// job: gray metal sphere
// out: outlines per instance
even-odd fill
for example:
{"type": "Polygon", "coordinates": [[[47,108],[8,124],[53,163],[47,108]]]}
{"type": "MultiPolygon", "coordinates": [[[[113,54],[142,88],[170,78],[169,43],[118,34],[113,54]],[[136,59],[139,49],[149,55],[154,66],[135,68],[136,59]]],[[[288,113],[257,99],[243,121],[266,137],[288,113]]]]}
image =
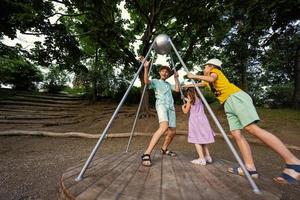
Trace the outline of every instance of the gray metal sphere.
{"type": "Polygon", "coordinates": [[[160,34],[155,38],[154,42],[154,46],[153,47],[155,51],[159,54],[167,54],[171,51],[172,47],[170,43],[170,37],[168,35],[164,34],[160,34]]]}

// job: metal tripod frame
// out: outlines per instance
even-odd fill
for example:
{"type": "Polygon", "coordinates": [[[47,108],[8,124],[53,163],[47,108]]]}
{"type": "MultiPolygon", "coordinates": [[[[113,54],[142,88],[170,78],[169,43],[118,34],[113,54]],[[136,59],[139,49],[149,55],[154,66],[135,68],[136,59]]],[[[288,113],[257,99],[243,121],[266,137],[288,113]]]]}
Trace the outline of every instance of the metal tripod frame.
{"type": "MultiPolygon", "coordinates": [[[[98,140],[97,144],[95,146],[77,178],[74,180],[78,181],[82,180],[84,174],[95,155],[107,133],[113,121],[118,113],[129,93],[134,83],[141,71],[145,62],[149,56],[151,51],[153,48],[155,41],[155,39],[149,49],[146,55],[134,77],[120,102],[103,132],[102,132],[101,136],[98,140]]],[[[205,106],[218,128],[232,153],[242,169],[254,192],[254,193],[259,194],[261,193],[255,182],[253,180],[245,166],[234,147],[228,137],[214,113],[210,107],[201,91],[193,79],[192,78],[192,83],[205,106]]],[[[127,152],[129,148],[130,142],[132,138],[138,116],[143,99],[144,94],[146,89],[146,85],[145,84],[143,91],[142,97],[140,103],[137,114],[136,115],[135,122],[132,129],[129,141],[127,146],[126,151],[127,152]]],[[[189,71],[178,52],[173,43],[171,39],[168,40],[185,71],[188,73],[189,71]]],[[[172,64],[175,70],[175,66],[172,56],[171,58],[172,64]]],[[[152,69],[153,60],[151,63],[151,67],[152,69]]],[[[149,71],[148,76],[151,70],[150,68],[149,71]]]]}
{"type": "MultiPolygon", "coordinates": [[[[216,117],[214,113],[210,107],[201,91],[193,79],[191,79],[194,86],[197,92],[204,104],[209,113],[214,121],[230,149],[234,156],[236,160],[239,164],[243,171],[252,188],[254,193],[259,194],[261,193],[255,182],[253,180],[245,166],[234,147],[228,137],[220,123],[216,117]]],[[[173,49],[185,71],[188,73],[189,71],[178,52],[175,47],[173,43],[170,38],[170,41],[169,41],[173,49]]]]}
{"type": "Polygon", "coordinates": [[[101,135],[91,153],[89,157],[85,163],[80,173],[76,179],[74,180],[78,181],[82,180],[84,174],[94,157],[102,142],[106,136],[110,128],[112,123],[117,115],[124,102],[128,95],[134,83],[141,71],[144,65],[144,63],[147,59],[149,57],[150,53],[153,48],[154,44],[154,42],[153,42],[150,47],[147,53],[138,70],[134,76],[133,80],[131,82],[119,104],[113,114],[107,125],[103,131],[101,135]]]}
{"type": "MultiPolygon", "coordinates": [[[[126,150],[126,154],[127,153],[129,149],[129,145],[130,146],[134,131],[135,131],[137,121],[139,117],[140,111],[143,101],[145,92],[147,88],[147,84],[144,84],[144,86],[141,97],[139,105],[137,111],[134,122],[132,128],[128,142],[126,150]]],[[[148,73],[148,77],[149,77],[152,70],[154,60],[156,56],[156,54],[154,54],[154,56],[152,60],[151,61],[148,73]]]]}
{"type": "MultiPolygon", "coordinates": [[[[179,89],[181,98],[183,102],[183,105],[185,103],[183,91],[182,90],[181,85],[179,85],[179,89]]],[[[176,69],[176,68],[172,55],[170,54],[171,63],[173,68],[175,74],[177,72],[176,69]]]]}

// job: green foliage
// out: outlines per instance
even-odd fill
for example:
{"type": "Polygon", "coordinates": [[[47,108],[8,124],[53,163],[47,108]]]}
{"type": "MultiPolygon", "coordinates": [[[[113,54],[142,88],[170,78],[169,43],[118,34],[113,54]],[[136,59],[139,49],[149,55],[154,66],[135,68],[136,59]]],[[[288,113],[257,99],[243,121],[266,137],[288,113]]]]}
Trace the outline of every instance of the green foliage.
{"type": "MultiPolygon", "coordinates": [[[[145,54],[156,35],[160,33],[170,34],[173,42],[189,68],[201,65],[208,59],[216,57],[222,60],[224,64],[223,71],[231,81],[249,92],[258,101],[267,98],[260,88],[264,87],[268,88],[272,85],[295,83],[291,88],[287,87],[281,90],[294,90],[295,95],[299,86],[299,81],[294,81],[299,73],[296,69],[296,54],[299,43],[299,16],[300,10],[299,1],[281,0],[241,1],[237,0],[213,1],[184,0],[178,1],[169,0],[161,1],[122,1],[118,0],[106,1],[82,0],[64,0],[58,3],[66,8],[57,12],[54,8],[53,0],[29,0],[23,1],[5,0],[0,2],[0,38],[5,35],[15,39],[17,31],[28,34],[45,35],[45,41],[36,43],[36,47],[29,52],[21,54],[21,49],[17,50],[19,55],[23,55],[26,59],[14,59],[2,61],[8,64],[23,66],[30,64],[25,60],[29,59],[37,65],[50,68],[54,65],[60,67],[56,69],[62,73],[66,70],[74,73],[78,84],[92,95],[109,96],[119,99],[139,65],[135,58],[136,56],[133,44],[137,41],[141,43],[137,54],[145,54]],[[129,12],[131,20],[122,19],[121,15],[122,11],[119,7],[120,3],[125,4],[125,9],[129,12]],[[60,18],[55,22],[50,22],[49,18],[54,15],[60,18]]],[[[47,78],[46,85],[51,86],[63,86],[63,83],[52,83],[53,78],[47,78]]],[[[53,76],[62,77],[57,71],[53,76]]],[[[180,65],[175,57],[175,61],[179,69],[180,65]]],[[[157,75],[154,68],[154,77],[157,75]]],[[[208,96],[209,101],[214,101],[208,96]]]]}
{"type": "Polygon", "coordinates": [[[263,102],[263,103],[268,104],[270,104],[271,107],[286,106],[287,106],[291,105],[292,101],[293,93],[292,87],[294,86],[291,84],[276,84],[278,85],[273,85],[270,87],[266,89],[265,99],[264,97],[263,102]]]}
{"type": "Polygon", "coordinates": [[[210,90],[211,89],[205,88],[204,88],[203,87],[202,92],[206,100],[209,104],[216,102],[217,102],[217,100],[215,96],[210,90]]]}
{"type": "Polygon", "coordinates": [[[13,39],[16,37],[17,30],[24,34],[27,30],[34,31],[43,31],[49,27],[49,21],[46,19],[53,14],[53,9],[54,7],[52,1],[36,0],[26,0],[22,1],[14,0],[2,0],[0,3],[0,37],[5,35],[13,39]]]}
{"type": "MultiPolygon", "coordinates": [[[[140,102],[141,94],[140,88],[134,87],[130,90],[130,91],[126,99],[125,104],[136,104],[140,102]]],[[[117,91],[112,94],[113,98],[114,99],[119,102],[123,97],[125,93],[128,88],[129,84],[125,82],[121,82],[123,83],[120,83],[117,89],[117,91]]]]}
{"type": "Polygon", "coordinates": [[[0,84],[12,84],[14,89],[19,90],[32,90],[36,89],[37,83],[41,82],[43,80],[43,76],[40,70],[29,62],[22,56],[18,54],[18,50],[14,48],[9,47],[2,44],[0,44],[0,84]]]}
{"type": "Polygon", "coordinates": [[[85,88],[81,87],[74,87],[72,88],[67,86],[67,87],[64,88],[63,92],[64,92],[71,95],[84,95],[86,91],[85,92],[85,88]]]}
{"type": "Polygon", "coordinates": [[[59,68],[58,66],[52,66],[50,70],[47,74],[44,81],[43,88],[48,91],[46,92],[53,93],[58,93],[62,91],[66,88],[66,86],[68,79],[67,72],[60,69],[59,68]]]}

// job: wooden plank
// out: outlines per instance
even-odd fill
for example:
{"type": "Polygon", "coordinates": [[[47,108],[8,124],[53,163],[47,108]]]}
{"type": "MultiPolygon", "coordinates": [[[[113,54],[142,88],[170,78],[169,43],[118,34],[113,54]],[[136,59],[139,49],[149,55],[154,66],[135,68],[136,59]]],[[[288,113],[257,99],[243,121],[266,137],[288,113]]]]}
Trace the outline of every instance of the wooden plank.
{"type": "MultiPolygon", "coordinates": [[[[69,168],[64,172],[63,177],[64,180],[70,178],[72,176],[77,175],[78,171],[80,171],[83,167],[86,161],[87,160],[82,160],[77,164],[69,168]]],[[[90,165],[87,170],[87,171],[89,170],[96,169],[98,165],[104,162],[109,162],[106,160],[112,159],[110,158],[119,156],[119,153],[115,154],[108,155],[104,157],[95,157],[90,165]]]]}
{"type": "MultiPolygon", "coordinates": [[[[245,177],[243,177],[236,175],[228,174],[227,169],[229,166],[229,164],[219,160],[215,162],[214,163],[214,167],[215,166],[217,170],[214,170],[213,173],[216,173],[221,180],[227,185],[232,192],[237,193],[243,198],[241,199],[252,199],[254,198],[258,200],[263,199],[269,199],[271,196],[271,199],[279,199],[279,198],[271,194],[266,194],[269,192],[264,192],[261,194],[257,194],[253,192],[251,187],[249,183],[245,177]]],[[[255,183],[256,182],[258,181],[254,179],[255,183]]]]}
{"type": "Polygon", "coordinates": [[[175,172],[173,168],[172,158],[164,156],[163,155],[162,164],[162,176],[161,195],[161,199],[165,200],[170,199],[183,199],[180,192],[179,191],[179,187],[175,176],[175,172]]]}
{"type": "MultiPolygon", "coordinates": [[[[84,181],[86,177],[92,176],[97,171],[101,168],[106,167],[104,166],[109,165],[110,162],[114,162],[119,156],[120,158],[120,154],[113,154],[113,155],[105,157],[101,159],[96,160],[96,162],[93,162],[89,168],[85,172],[83,180],[79,181],[81,182],[84,181]]],[[[76,184],[80,183],[76,181],[75,180],[76,176],[80,173],[81,167],[78,167],[76,168],[63,174],[62,179],[63,183],[66,188],[69,188],[76,184]]]]}
{"type": "MultiPolygon", "coordinates": [[[[143,191],[143,188],[151,167],[146,167],[142,165],[140,165],[138,169],[134,175],[131,180],[126,187],[122,192],[119,197],[120,200],[125,199],[139,199],[140,196],[143,191]]],[[[155,165],[156,165],[158,161],[155,158],[157,151],[153,151],[152,156],[152,164],[155,165]]],[[[148,198],[151,199],[151,197],[148,198]]]]}
{"type": "Polygon", "coordinates": [[[178,163],[182,164],[181,165],[181,170],[187,171],[187,175],[194,186],[193,191],[190,191],[191,194],[193,194],[193,199],[199,199],[199,195],[200,196],[204,199],[213,200],[225,199],[223,197],[213,186],[212,182],[208,181],[206,176],[208,176],[199,170],[201,170],[206,167],[205,166],[195,165],[191,163],[190,164],[190,159],[183,159],[183,155],[179,155],[178,159],[178,163]]]}
{"type": "Polygon", "coordinates": [[[130,165],[124,170],[122,174],[113,181],[110,186],[109,186],[96,198],[99,199],[119,199],[119,197],[122,193],[123,191],[129,183],[137,171],[141,164],[140,158],[141,152],[139,152],[134,161],[132,161],[131,165],[130,165]]]}
{"type": "MultiPolygon", "coordinates": [[[[282,195],[280,190],[276,187],[274,182],[273,181],[267,180],[267,178],[262,176],[261,174],[259,179],[253,179],[257,185],[260,190],[261,190],[262,194],[258,195],[257,199],[282,199],[282,195]]],[[[226,172],[226,176],[230,176],[235,179],[238,179],[244,183],[245,187],[249,192],[249,196],[253,197],[254,192],[253,192],[247,179],[244,177],[239,176],[230,174],[226,172]]],[[[232,166],[233,164],[229,161],[221,159],[220,158],[219,163],[222,165],[227,167],[224,168],[222,169],[227,171],[227,168],[232,166]]],[[[216,165],[219,167],[220,169],[220,165],[216,165]]]]}
{"type": "MultiPolygon", "coordinates": [[[[71,176],[66,175],[69,177],[64,179],[64,173],[61,179],[61,187],[64,194],[66,196],[70,199],[71,199],[75,198],[71,190],[70,192],[70,187],[71,187],[76,184],[81,184],[79,183],[85,180],[83,179],[82,181],[78,182],[75,181],[75,177],[78,173],[79,174],[80,169],[78,168],[70,172],[74,174],[71,176]]],[[[96,160],[101,164],[94,166],[96,165],[93,165],[87,170],[85,176],[83,177],[89,176],[89,174],[95,173],[95,171],[106,166],[110,162],[117,160],[118,156],[119,157],[121,156],[118,154],[113,154],[113,155],[105,157],[102,159],[104,160],[100,159],[96,160]],[[101,161],[105,161],[106,162],[101,162],[101,161]]]]}
{"type": "Polygon", "coordinates": [[[161,186],[162,166],[162,160],[164,156],[161,155],[163,154],[159,151],[156,151],[155,157],[154,158],[152,162],[153,163],[152,167],[151,167],[145,182],[141,191],[142,191],[139,196],[139,199],[143,200],[147,200],[151,199],[156,200],[160,199],[161,190],[161,186]]]}
{"type": "MultiPolygon", "coordinates": [[[[178,156],[177,159],[173,159],[172,161],[173,167],[175,174],[176,180],[178,184],[179,188],[179,191],[181,194],[182,199],[187,199],[191,200],[196,199],[206,199],[204,198],[206,197],[201,195],[201,191],[199,191],[192,178],[193,175],[194,177],[194,174],[192,174],[186,170],[184,165],[188,164],[189,163],[183,164],[180,160],[178,156]]],[[[204,186],[203,190],[205,188],[204,186]]]]}
{"type": "Polygon", "coordinates": [[[112,158],[116,158],[111,162],[107,163],[103,163],[103,165],[99,165],[99,167],[97,167],[96,171],[91,172],[91,170],[89,170],[84,179],[79,182],[78,182],[70,187],[69,186],[69,190],[75,197],[87,189],[97,181],[100,179],[120,164],[130,156],[133,154],[131,153],[124,153],[112,158]]]}
{"type": "Polygon", "coordinates": [[[271,198],[278,199],[283,199],[282,193],[281,192],[279,188],[277,187],[276,186],[277,182],[276,184],[273,180],[268,179],[262,175],[261,175],[259,180],[256,181],[257,184],[260,190],[262,191],[265,196],[270,196],[270,193],[273,197],[271,198]],[[275,195],[276,197],[276,198],[274,197],[275,195]]]}
{"type": "Polygon", "coordinates": [[[81,200],[92,199],[96,199],[107,187],[111,185],[113,181],[123,173],[123,171],[127,169],[131,165],[133,161],[135,161],[137,157],[137,153],[133,154],[132,154],[129,156],[118,165],[111,170],[106,174],[91,185],[83,192],[76,196],[76,199],[81,200]]]}
{"type": "Polygon", "coordinates": [[[191,158],[190,154],[186,155],[180,154],[176,157],[163,156],[159,151],[154,151],[152,155],[153,166],[149,168],[141,165],[140,156],[143,152],[119,153],[95,159],[93,163],[87,171],[83,180],[78,183],[74,180],[82,166],[77,165],[68,169],[63,175],[61,181],[61,187],[64,197],[68,199],[150,199],[175,199],[196,199],[215,200],[228,199],[232,200],[243,199],[256,199],[260,200],[267,199],[280,199],[281,194],[278,188],[277,188],[264,178],[260,180],[255,180],[262,190],[262,194],[258,195],[253,192],[247,180],[243,177],[232,175],[227,172],[227,168],[233,163],[219,159],[215,159],[214,163],[206,166],[195,165],[189,162],[191,158]]]}
{"type": "Polygon", "coordinates": [[[213,167],[212,168],[208,168],[208,170],[215,174],[228,188],[228,190],[232,191],[233,193],[237,193],[240,195],[241,199],[248,199],[252,197],[254,193],[253,193],[249,184],[243,177],[230,175],[227,171],[229,165],[224,163],[217,159],[216,158],[213,164],[212,163],[213,167]]]}
{"type": "Polygon", "coordinates": [[[205,166],[197,165],[191,163],[185,158],[181,158],[183,162],[189,162],[186,166],[186,170],[190,172],[194,182],[199,184],[196,184],[204,197],[205,195],[205,199],[233,199],[231,200],[237,199],[241,199],[241,198],[238,193],[235,193],[229,190],[228,186],[223,183],[222,178],[221,180],[219,176],[218,178],[214,172],[214,170],[218,170],[214,167],[214,165],[209,164],[205,166]],[[206,187],[208,188],[203,191],[202,187],[206,187]],[[210,167],[211,171],[207,169],[210,167]]]}

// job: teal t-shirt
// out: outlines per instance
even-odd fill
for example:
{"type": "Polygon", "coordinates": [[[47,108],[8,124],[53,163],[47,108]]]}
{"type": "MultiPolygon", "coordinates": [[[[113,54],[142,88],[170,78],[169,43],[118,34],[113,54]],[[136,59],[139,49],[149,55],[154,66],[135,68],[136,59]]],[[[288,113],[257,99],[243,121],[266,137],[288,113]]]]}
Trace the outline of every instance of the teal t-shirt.
{"type": "Polygon", "coordinates": [[[150,81],[149,88],[150,89],[154,89],[155,93],[156,101],[156,105],[163,105],[170,106],[174,106],[174,102],[172,94],[172,90],[173,90],[176,88],[169,83],[163,80],[159,79],[153,79],[150,81]]]}

